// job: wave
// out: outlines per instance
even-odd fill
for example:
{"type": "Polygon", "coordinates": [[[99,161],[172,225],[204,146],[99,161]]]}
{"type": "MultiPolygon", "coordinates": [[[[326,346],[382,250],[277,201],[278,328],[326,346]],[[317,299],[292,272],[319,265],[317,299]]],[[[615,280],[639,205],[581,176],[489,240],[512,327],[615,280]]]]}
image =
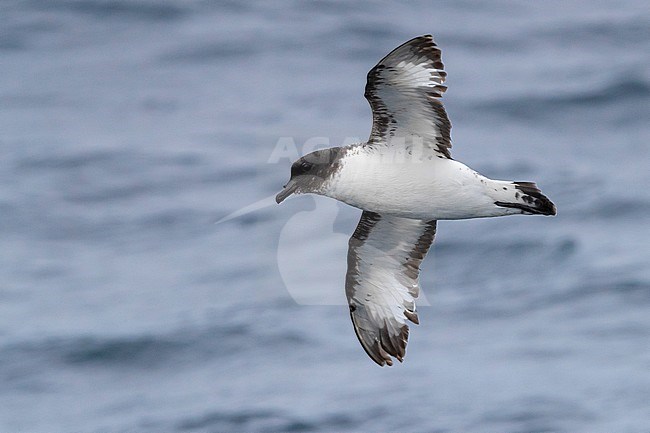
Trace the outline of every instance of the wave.
{"type": "Polygon", "coordinates": [[[482,241],[471,240],[467,241],[459,240],[449,240],[436,243],[433,250],[434,254],[446,255],[453,256],[457,254],[466,257],[471,254],[480,257],[521,257],[522,255],[531,256],[560,257],[565,258],[574,253],[577,247],[577,241],[573,239],[558,239],[551,241],[539,239],[522,238],[520,239],[505,239],[482,241]]]}
{"type": "Polygon", "coordinates": [[[110,18],[133,19],[141,21],[166,21],[175,20],[184,17],[188,11],[186,8],[181,7],[182,2],[158,1],[157,2],[126,0],[42,0],[31,2],[34,9],[46,11],[55,11],[65,10],[86,15],[90,15],[96,18],[110,18]]]}
{"type": "Polygon", "coordinates": [[[355,419],[345,414],[334,414],[316,419],[312,417],[307,419],[275,410],[261,409],[243,409],[235,411],[222,411],[212,412],[183,420],[177,423],[176,427],[177,431],[192,431],[196,430],[207,431],[266,431],[299,432],[312,431],[325,429],[329,431],[346,431],[359,428],[363,422],[362,417],[355,419]]]}
{"type": "Polygon", "coordinates": [[[567,110],[574,110],[578,108],[587,108],[610,109],[612,105],[623,103],[634,103],[647,101],[650,96],[650,83],[640,78],[630,76],[622,81],[612,82],[599,86],[593,86],[589,90],[557,92],[547,95],[533,95],[504,98],[496,98],[489,101],[476,104],[474,109],[484,112],[495,112],[521,118],[536,118],[550,114],[563,113],[567,110]]]}
{"type": "Polygon", "coordinates": [[[0,370],[6,370],[9,364],[21,363],[26,358],[40,365],[79,367],[88,366],[95,366],[127,368],[141,368],[166,367],[243,356],[264,347],[268,347],[288,349],[308,343],[300,333],[292,332],[267,332],[261,333],[246,325],[215,326],[200,330],[187,330],[158,335],[96,336],[59,337],[38,341],[29,341],[10,344],[0,348],[0,370]]]}

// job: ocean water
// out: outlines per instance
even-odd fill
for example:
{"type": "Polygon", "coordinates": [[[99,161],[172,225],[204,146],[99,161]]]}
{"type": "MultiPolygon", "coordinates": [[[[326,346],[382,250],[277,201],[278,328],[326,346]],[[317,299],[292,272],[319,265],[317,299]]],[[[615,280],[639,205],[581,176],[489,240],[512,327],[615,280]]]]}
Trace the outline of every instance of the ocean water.
{"type": "Polygon", "coordinates": [[[286,432],[290,431],[411,432],[650,432],[650,12],[645,1],[327,2],[84,0],[5,0],[0,3],[0,432],[286,432]],[[442,49],[450,86],[444,100],[452,122],[453,156],[492,178],[535,180],[559,208],[556,218],[518,217],[440,223],[435,245],[423,265],[420,325],[412,327],[405,363],[380,369],[367,357],[356,340],[343,299],[346,243],[360,212],[326,199],[303,196],[277,206],[270,199],[288,179],[290,156],[317,145],[340,145],[370,132],[370,110],[362,95],[366,72],[388,51],[412,37],[431,32],[442,49]],[[244,208],[237,218],[216,222],[244,208]]]}

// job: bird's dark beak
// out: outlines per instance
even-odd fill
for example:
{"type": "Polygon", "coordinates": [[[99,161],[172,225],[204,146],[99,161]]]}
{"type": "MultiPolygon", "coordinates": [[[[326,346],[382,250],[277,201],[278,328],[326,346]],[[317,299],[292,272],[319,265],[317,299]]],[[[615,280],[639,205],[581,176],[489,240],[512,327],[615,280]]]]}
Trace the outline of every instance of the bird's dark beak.
{"type": "Polygon", "coordinates": [[[278,204],[285,200],[288,197],[295,192],[298,186],[296,182],[292,179],[285,185],[283,190],[277,194],[276,199],[276,201],[278,204]]]}

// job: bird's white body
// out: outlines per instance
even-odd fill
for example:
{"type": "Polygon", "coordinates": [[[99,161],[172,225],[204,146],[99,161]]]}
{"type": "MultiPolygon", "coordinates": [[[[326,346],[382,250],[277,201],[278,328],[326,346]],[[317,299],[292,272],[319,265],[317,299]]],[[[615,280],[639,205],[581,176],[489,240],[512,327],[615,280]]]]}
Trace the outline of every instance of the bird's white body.
{"type": "Polygon", "coordinates": [[[388,215],[425,220],[449,220],[501,216],[505,215],[520,214],[521,210],[497,206],[494,202],[509,200],[515,193],[514,185],[508,181],[492,180],[478,173],[460,162],[451,159],[439,158],[434,155],[414,158],[407,154],[401,159],[384,146],[375,147],[358,145],[350,148],[340,163],[341,167],[339,171],[324,187],[322,194],[358,208],[388,215]]]}

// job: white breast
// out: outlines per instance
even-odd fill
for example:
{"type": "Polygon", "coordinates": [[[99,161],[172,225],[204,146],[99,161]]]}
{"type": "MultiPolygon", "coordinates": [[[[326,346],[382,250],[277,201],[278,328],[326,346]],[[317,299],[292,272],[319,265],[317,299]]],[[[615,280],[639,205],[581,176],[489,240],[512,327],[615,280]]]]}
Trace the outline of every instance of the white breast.
{"type": "Polygon", "coordinates": [[[351,152],[341,160],[342,168],[329,184],[324,194],[353,206],[382,214],[389,214],[402,217],[422,219],[461,219],[503,215],[510,212],[494,205],[494,199],[489,195],[488,191],[494,181],[483,176],[461,163],[450,159],[433,157],[421,159],[401,158],[374,150],[360,147],[351,152]]]}

